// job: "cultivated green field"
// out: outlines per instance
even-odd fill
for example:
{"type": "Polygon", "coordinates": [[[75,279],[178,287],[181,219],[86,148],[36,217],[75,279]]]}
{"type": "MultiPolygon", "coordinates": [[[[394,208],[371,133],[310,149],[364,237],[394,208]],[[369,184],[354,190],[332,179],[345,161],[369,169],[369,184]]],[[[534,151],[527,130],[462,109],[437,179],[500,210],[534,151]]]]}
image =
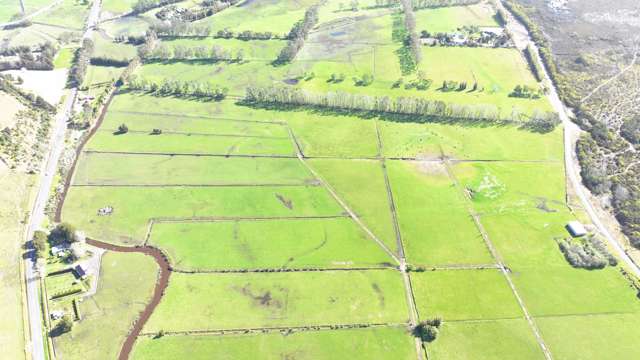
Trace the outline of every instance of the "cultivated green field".
{"type": "MultiPolygon", "coordinates": [[[[31,20],[65,28],[68,30],[83,30],[85,19],[88,14],[90,7],[90,3],[84,4],[83,5],[82,0],[62,0],[62,3],[45,12],[42,13],[31,20]]],[[[27,0],[27,4],[35,2],[32,0],[27,0]]],[[[51,3],[51,1],[46,1],[47,3],[51,3]]]]}
{"type": "MultiPolygon", "coordinates": [[[[316,0],[245,0],[192,24],[211,28],[210,36],[165,36],[159,33],[160,46],[219,48],[244,54],[244,61],[182,60],[144,61],[133,74],[159,84],[166,80],[206,83],[230,90],[225,99],[216,101],[190,96],[162,96],[119,87],[99,128],[81,151],[60,216],[91,238],[122,245],[155,247],[165,255],[171,269],[167,288],[135,343],[131,359],[416,359],[418,350],[427,359],[544,359],[542,348],[547,347],[555,359],[635,358],[640,355],[636,325],[640,311],[637,292],[620,272],[621,265],[591,271],[570,267],[557,242],[569,236],[565,227],[580,210],[568,206],[564,161],[563,128],[538,133],[519,122],[376,114],[320,107],[249,103],[243,100],[248,86],[295,87],[316,93],[341,92],[395,98],[414,97],[461,105],[480,105],[495,109],[501,117],[526,121],[533,112],[552,110],[546,96],[534,100],[509,96],[517,85],[539,86],[518,49],[420,46],[423,59],[413,71],[405,61],[404,16],[399,5],[371,0],[352,2],[329,0],[319,4],[318,19],[291,63],[273,64],[288,41],[283,38],[316,0]],[[411,333],[412,314],[419,321],[442,318],[437,338],[429,342],[411,333]],[[216,31],[228,28],[236,34],[244,30],[274,32],[276,40],[217,39],[216,31]],[[443,91],[443,81],[467,82],[467,90],[443,91]],[[433,80],[427,90],[406,85],[421,77],[433,80]],[[357,84],[364,75],[374,76],[370,85],[357,84]],[[123,124],[129,131],[117,133],[123,124]]],[[[55,340],[58,358],[96,357],[113,358],[137,313],[147,301],[157,270],[148,258],[107,253],[103,259],[98,293],[80,303],[84,317],[70,333],[55,340]]],[[[415,10],[416,31],[451,32],[463,26],[498,26],[491,1],[474,5],[415,10]]],[[[105,21],[98,28],[94,55],[132,59],[135,47],[111,42],[115,36],[145,33],[162,7],[141,14],[105,21]]],[[[90,66],[84,83],[93,95],[104,91],[125,68],[90,66]]],[[[103,19],[129,11],[132,0],[104,0],[103,19]]],[[[65,49],[56,61],[56,67],[68,66],[71,52],[65,49]]],[[[191,0],[173,4],[184,9],[201,7],[201,1],[191,0]]],[[[17,38],[39,38],[36,31],[7,34],[17,38]]],[[[69,284],[50,283],[51,290],[69,284]]]]}
{"type": "Polygon", "coordinates": [[[367,271],[339,271],[278,273],[226,274],[174,274],[162,302],[153,314],[144,331],[153,333],[160,330],[177,331],[285,326],[363,323],[384,323],[401,324],[407,321],[408,313],[400,274],[392,270],[371,270],[367,271]]]}
{"type": "Polygon", "coordinates": [[[192,270],[277,268],[346,268],[370,266],[377,267],[387,265],[391,260],[352,220],[345,218],[289,220],[251,221],[226,221],[202,223],[159,223],[154,225],[150,239],[150,243],[165,250],[176,268],[192,270]]]}
{"type": "Polygon", "coordinates": [[[279,334],[212,336],[169,336],[159,339],[141,338],[131,358],[136,359],[175,359],[187,356],[193,360],[204,359],[246,360],[258,358],[275,360],[284,358],[307,359],[335,359],[336,354],[348,359],[390,359],[407,360],[416,358],[413,343],[403,327],[391,327],[360,330],[345,330],[309,333],[301,332],[283,335],[279,334]]]}
{"type": "Polygon", "coordinates": [[[73,333],[55,337],[54,342],[58,358],[66,359],[112,359],[118,356],[121,345],[129,331],[132,324],[152,294],[157,275],[157,266],[152,258],[139,254],[129,254],[106,252],[101,259],[100,277],[97,293],[91,297],[79,302],[79,308],[82,319],[74,325],[73,333]]]}
{"type": "Polygon", "coordinates": [[[10,21],[14,15],[20,14],[20,7],[18,1],[4,1],[0,6],[0,23],[4,23],[10,21]]]}

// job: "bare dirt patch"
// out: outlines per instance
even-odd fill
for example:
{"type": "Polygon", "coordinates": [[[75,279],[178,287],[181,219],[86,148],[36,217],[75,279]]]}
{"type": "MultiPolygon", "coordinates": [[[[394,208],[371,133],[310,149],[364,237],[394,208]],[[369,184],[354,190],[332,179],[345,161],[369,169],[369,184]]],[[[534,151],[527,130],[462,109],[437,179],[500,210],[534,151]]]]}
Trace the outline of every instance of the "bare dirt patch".
{"type": "Polygon", "coordinates": [[[4,72],[15,77],[19,77],[23,79],[23,84],[19,86],[25,90],[30,91],[38,95],[51,104],[54,105],[58,103],[62,97],[64,89],[66,85],[67,75],[67,69],[57,69],[59,70],[45,71],[23,70],[12,70],[4,72]]]}
{"type": "Polygon", "coordinates": [[[23,105],[15,98],[5,93],[0,92],[0,109],[2,110],[2,114],[0,117],[0,129],[3,129],[7,127],[12,127],[14,124],[14,117],[19,111],[24,109],[24,105],[23,105]]]}
{"type": "Polygon", "coordinates": [[[433,161],[416,161],[415,164],[416,168],[422,173],[426,175],[435,176],[447,176],[446,168],[444,166],[441,162],[433,161]]]}

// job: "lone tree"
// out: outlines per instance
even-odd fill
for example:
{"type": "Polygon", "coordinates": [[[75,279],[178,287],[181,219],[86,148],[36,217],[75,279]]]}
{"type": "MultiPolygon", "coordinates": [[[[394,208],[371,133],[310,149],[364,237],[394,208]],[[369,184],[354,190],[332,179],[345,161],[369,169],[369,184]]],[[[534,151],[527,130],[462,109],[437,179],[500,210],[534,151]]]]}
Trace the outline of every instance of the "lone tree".
{"type": "Polygon", "coordinates": [[[62,242],[73,243],[79,240],[76,235],[76,228],[72,225],[64,222],[57,225],[51,232],[49,236],[49,240],[53,243],[58,243],[62,242]]]}
{"type": "Polygon", "coordinates": [[[73,327],[73,321],[69,315],[64,315],[58,323],[51,332],[52,337],[53,336],[59,336],[65,333],[72,331],[73,327]]]}
{"type": "Polygon", "coordinates": [[[421,340],[426,342],[430,342],[434,341],[437,337],[439,332],[439,328],[442,323],[442,319],[438,317],[421,322],[413,328],[413,335],[420,338],[421,340]]]}
{"type": "Polygon", "coordinates": [[[37,230],[39,231],[35,231],[33,239],[33,244],[35,251],[36,257],[39,258],[44,258],[45,253],[46,249],[47,234],[45,232],[41,231],[37,230]]]}
{"type": "Polygon", "coordinates": [[[118,128],[116,132],[113,133],[117,135],[118,135],[127,133],[129,129],[128,129],[127,125],[123,123],[118,128]]]}

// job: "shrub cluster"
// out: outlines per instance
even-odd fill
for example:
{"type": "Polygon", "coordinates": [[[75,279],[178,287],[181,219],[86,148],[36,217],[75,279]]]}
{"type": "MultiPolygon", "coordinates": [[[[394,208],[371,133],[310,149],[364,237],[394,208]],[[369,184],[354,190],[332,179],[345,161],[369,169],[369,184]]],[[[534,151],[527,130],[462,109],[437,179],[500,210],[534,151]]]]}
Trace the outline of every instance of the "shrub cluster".
{"type": "Polygon", "coordinates": [[[430,319],[421,322],[414,327],[412,332],[414,336],[419,338],[423,341],[427,342],[431,342],[435,340],[439,333],[439,329],[442,323],[442,319],[438,317],[430,319]]]}
{"type": "Polygon", "coordinates": [[[0,90],[8,93],[20,98],[32,106],[50,113],[56,111],[55,107],[47,102],[40,96],[30,92],[27,92],[13,84],[14,78],[9,74],[0,74],[0,90]]]}
{"type": "Polygon", "coordinates": [[[400,0],[403,9],[404,15],[404,23],[406,31],[406,36],[404,40],[405,44],[410,50],[416,65],[420,62],[422,56],[420,46],[420,38],[418,35],[416,28],[416,21],[411,0],[400,0]]]}
{"type": "Polygon", "coordinates": [[[25,68],[29,70],[53,70],[53,60],[55,56],[56,50],[55,46],[51,42],[46,42],[33,49],[27,46],[10,47],[1,51],[0,55],[5,56],[17,56],[18,60],[0,62],[0,71],[25,68]]]}
{"type": "Polygon", "coordinates": [[[573,243],[570,241],[564,240],[559,243],[559,247],[567,261],[574,267],[587,269],[591,270],[596,269],[601,269],[607,266],[607,261],[588,243],[573,243]]]}
{"type": "Polygon", "coordinates": [[[169,47],[163,44],[161,44],[148,53],[144,57],[145,60],[160,60],[164,61],[171,60],[204,60],[240,62],[244,60],[244,50],[240,49],[234,54],[230,51],[218,45],[213,45],[210,49],[204,46],[192,47],[186,47],[181,45],[177,45],[173,47],[169,47]]]}
{"type": "Polygon", "coordinates": [[[80,86],[83,82],[86,74],[87,68],[90,63],[90,59],[94,49],[94,42],[90,39],[84,39],[81,47],[76,50],[73,61],[73,64],[70,70],[69,75],[68,82],[71,87],[76,87],[80,86]]]}

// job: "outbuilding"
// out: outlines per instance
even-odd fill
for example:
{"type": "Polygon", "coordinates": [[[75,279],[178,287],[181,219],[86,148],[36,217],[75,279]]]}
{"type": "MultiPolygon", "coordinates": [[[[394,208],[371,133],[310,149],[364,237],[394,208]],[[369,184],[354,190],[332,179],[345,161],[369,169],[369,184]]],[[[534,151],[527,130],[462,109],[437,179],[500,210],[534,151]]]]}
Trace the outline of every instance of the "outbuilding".
{"type": "Polygon", "coordinates": [[[567,224],[567,228],[573,237],[580,237],[585,235],[588,233],[586,229],[583,224],[582,224],[578,221],[572,221],[567,224]]]}

